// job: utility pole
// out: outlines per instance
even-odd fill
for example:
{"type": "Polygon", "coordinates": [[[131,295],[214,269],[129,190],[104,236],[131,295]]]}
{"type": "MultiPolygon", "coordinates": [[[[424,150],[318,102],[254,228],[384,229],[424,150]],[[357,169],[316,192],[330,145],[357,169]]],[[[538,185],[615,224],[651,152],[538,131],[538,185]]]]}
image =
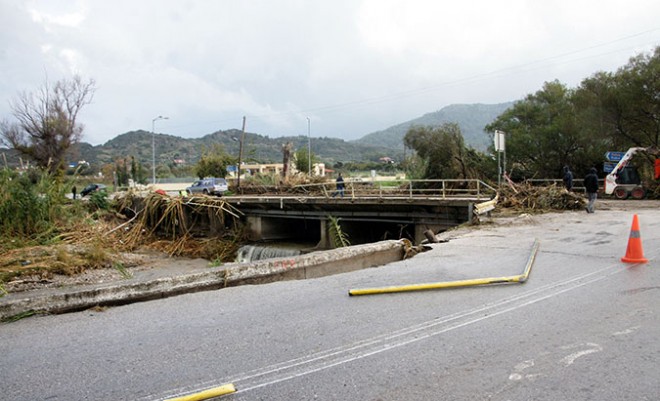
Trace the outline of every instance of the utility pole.
{"type": "Polygon", "coordinates": [[[308,174],[311,178],[311,171],[312,167],[311,162],[311,135],[310,137],[311,129],[311,121],[309,117],[307,117],[308,127],[308,174]]]}
{"type": "Polygon", "coordinates": [[[241,137],[239,145],[239,154],[237,170],[237,192],[240,192],[240,185],[241,169],[243,146],[245,136],[246,122],[246,116],[243,116],[242,131],[241,137]]]}
{"type": "Polygon", "coordinates": [[[155,121],[169,119],[169,117],[168,117],[159,116],[153,119],[152,120],[152,185],[156,185],[156,166],[155,145],[155,121]]]}

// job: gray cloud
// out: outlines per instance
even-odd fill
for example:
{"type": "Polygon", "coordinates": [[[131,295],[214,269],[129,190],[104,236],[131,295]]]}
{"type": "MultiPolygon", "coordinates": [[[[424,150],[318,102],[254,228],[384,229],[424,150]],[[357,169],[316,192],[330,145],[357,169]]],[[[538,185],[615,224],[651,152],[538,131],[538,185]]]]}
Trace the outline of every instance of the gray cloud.
{"type": "Polygon", "coordinates": [[[171,119],[157,122],[157,131],[195,138],[219,129],[240,128],[243,114],[248,117],[248,130],[271,136],[306,134],[308,116],[312,122],[312,135],[352,139],[455,103],[494,103],[518,99],[541,88],[543,82],[557,79],[571,86],[597,71],[611,71],[626,63],[629,57],[660,44],[660,26],[654,17],[660,14],[660,3],[645,0],[633,2],[572,0],[547,3],[520,0],[457,2],[402,0],[313,0],[209,1],[151,0],[135,1],[46,0],[19,2],[0,0],[0,117],[9,118],[7,101],[23,90],[32,90],[42,84],[47,76],[50,81],[77,74],[97,80],[98,88],[94,102],[80,115],[86,126],[85,141],[100,144],[125,131],[151,128],[151,119],[164,114],[171,119]]]}

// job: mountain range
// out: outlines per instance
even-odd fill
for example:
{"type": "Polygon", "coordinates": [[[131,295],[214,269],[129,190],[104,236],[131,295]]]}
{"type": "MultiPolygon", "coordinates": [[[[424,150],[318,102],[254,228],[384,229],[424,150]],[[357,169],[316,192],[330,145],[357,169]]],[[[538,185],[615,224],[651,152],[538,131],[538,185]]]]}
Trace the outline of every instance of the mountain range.
{"type": "Polygon", "coordinates": [[[507,109],[512,106],[513,102],[496,104],[457,104],[447,106],[438,111],[426,114],[421,117],[390,127],[384,130],[371,133],[355,141],[356,143],[374,145],[378,144],[392,148],[401,148],[403,137],[412,126],[427,126],[436,127],[446,123],[457,123],[461,129],[466,144],[480,151],[485,151],[492,141],[484,130],[485,126],[493,121],[507,109]]]}
{"type": "MultiPolygon", "coordinates": [[[[384,155],[398,161],[403,153],[402,139],[411,126],[425,126],[436,127],[448,122],[456,123],[460,126],[466,144],[478,150],[485,151],[492,141],[483,128],[513,104],[513,102],[496,104],[463,104],[451,105],[409,121],[366,135],[358,140],[350,141],[330,137],[311,138],[312,153],[328,165],[337,162],[364,161],[377,161],[384,155]]],[[[151,165],[152,157],[152,140],[154,141],[157,164],[172,164],[175,160],[190,164],[196,163],[206,149],[210,149],[215,144],[221,144],[229,154],[238,156],[241,134],[240,130],[232,129],[212,133],[199,138],[185,138],[164,134],[153,134],[143,130],[127,132],[119,135],[104,144],[95,146],[82,142],[72,149],[69,159],[73,161],[84,160],[95,165],[111,163],[118,158],[133,156],[142,164],[151,165]]],[[[282,146],[290,142],[294,150],[308,146],[308,138],[304,136],[296,136],[272,138],[255,133],[245,132],[242,160],[263,163],[278,163],[282,161],[282,146]]],[[[10,164],[18,161],[17,156],[11,152],[4,151],[10,164]]]]}

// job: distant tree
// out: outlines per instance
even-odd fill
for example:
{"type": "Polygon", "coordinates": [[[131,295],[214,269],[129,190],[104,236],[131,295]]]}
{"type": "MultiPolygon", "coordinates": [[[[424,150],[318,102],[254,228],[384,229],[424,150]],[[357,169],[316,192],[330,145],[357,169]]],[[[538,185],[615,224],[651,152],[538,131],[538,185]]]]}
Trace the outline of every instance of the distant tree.
{"type": "Polygon", "coordinates": [[[583,81],[578,89],[583,108],[593,112],[584,116],[584,126],[598,127],[601,134],[611,140],[613,146],[622,150],[631,146],[639,146],[644,147],[660,145],[660,45],[650,54],[641,54],[633,58],[615,73],[598,73],[583,81]]]}
{"type": "Polygon", "coordinates": [[[18,121],[13,123],[3,120],[0,124],[0,134],[7,144],[26,156],[34,160],[37,165],[51,172],[63,173],[66,166],[65,159],[66,153],[69,148],[80,140],[84,128],[77,120],[80,110],[92,100],[96,88],[94,80],[84,82],[80,76],[76,75],[70,80],[63,79],[57,82],[52,86],[46,83],[34,93],[22,92],[16,99],[9,101],[13,117],[18,121]]]}
{"type": "Polygon", "coordinates": [[[472,158],[479,153],[465,146],[462,134],[458,125],[454,123],[446,123],[438,127],[425,127],[415,126],[409,129],[404,138],[404,144],[409,148],[415,150],[420,162],[423,163],[424,178],[431,179],[476,178],[480,177],[480,173],[472,168],[475,164],[472,158]]]}
{"type": "Polygon", "coordinates": [[[603,148],[589,130],[584,129],[578,124],[577,111],[575,103],[575,92],[558,81],[545,83],[542,89],[515,104],[501,115],[492,123],[486,126],[486,130],[492,132],[499,130],[506,132],[506,153],[509,166],[516,166],[522,176],[560,177],[563,165],[569,165],[576,171],[581,171],[594,163],[593,157],[597,153],[602,154],[603,148]]]}
{"type": "Polygon", "coordinates": [[[201,158],[195,167],[195,174],[201,179],[205,177],[225,177],[228,166],[236,162],[236,159],[231,156],[225,151],[224,146],[215,143],[210,149],[204,152],[201,158]]]}
{"type": "Polygon", "coordinates": [[[129,174],[127,165],[126,160],[122,159],[117,159],[115,162],[115,170],[116,184],[119,186],[128,186],[129,174]]]}
{"type": "Polygon", "coordinates": [[[425,175],[425,162],[418,155],[414,154],[412,155],[408,155],[404,158],[400,164],[400,168],[405,172],[407,178],[414,180],[419,179],[423,179],[425,175]]]}
{"type": "MultiPolygon", "coordinates": [[[[307,173],[312,170],[309,164],[310,160],[308,149],[307,147],[300,147],[295,153],[295,166],[298,171],[303,173],[307,173]]],[[[312,151],[311,156],[311,161],[312,165],[318,162],[317,156],[312,151]]]]}
{"type": "Polygon", "coordinates": [[[116,165],[113,163],[106,163],[101,165],[99,169],[100,171],[100,176],[104,178],[104,179],[108,179],[112,177],[116,169],[116,165]]]}
{"type": "Polygon", "coordinates": [[[138,178],[140,173],[139,168],[139,163],[136,161],[134,156],[131,156],[131,168],[130,170],[131,178],[135,184],[139,182],[138,178]]]}
{"type": "Polygon", "coordinates": [[[486,127],[487,131],[501,130],[506,132],[506,149],[509,165],[515,165],[523,176],[559,177],[563,165],[570,165],[575,172],[583,174],[590,168],[600,165],[603,161],[603,152],[610,150],[627,150],[630,146],[660,147],[660,45],[648,54],[641,54],[631,59],[615,73],[598,72],[583,80],[577,89],[569,89],[558,81],[546,82],[541,90],[516,103],[486,127]]]}
{"type": "Polygon", "coordinates": [[[168,165],[158,165],[156,169],[156,176],[160,178],[169,178],[174,177],[174,175],[168,165]]]}
{"type": "Polygon", "coordinates": [[[131,169],[130,173],[131,177],[135,183],[146,184],[147,180],[147,172],[141,163],[133,156],[131,156],[131,169]]]}
{"type": "Polygon", "coordinates": [[[197,166],[191,165],[184,165],[172,163],[169,166],[172,173],[175,177],[190,177],[196,175],[195,172],[195,167],[197,166]]]}
{"type": "MultiPolygon", "coordinates": [[[[572,162],[573,171],[584,175],[590,168],[600,164],[605,151],[612,150],[626,149],[629,142],[617,133],[617,125],[615,121],[619,118],[613,116],[608,110],[606,104],[611,104],[614,95],[612,83],[614,76],[610,73],[600,72],[582,81],[581,85],[576,89],[572,97],[572,101],[574,105],[576,125],[580,132],[580,136],[586,144],[579,152],[572,162]]],[[[615,105],[614,109],[619,109],[615,105]]]]}

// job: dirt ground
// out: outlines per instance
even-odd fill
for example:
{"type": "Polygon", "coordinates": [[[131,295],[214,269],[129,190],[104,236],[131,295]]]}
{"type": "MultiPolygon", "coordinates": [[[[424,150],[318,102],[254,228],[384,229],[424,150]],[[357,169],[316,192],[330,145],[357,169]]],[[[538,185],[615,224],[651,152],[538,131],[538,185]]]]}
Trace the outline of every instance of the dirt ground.
{"type": "Polygon", "coordinates": [[[45,276],[41,274],[25,275],[4,284],[4,290],[9,293],[29,291],[44,289],[108,283],[129,279],[136,275],[157,272],[153,275],[181,274],[203,270],[211,266],[212,262],[204,259],[197,259],[181,257],[170,257],[167,253],[149,250],[143,250],[132,253],[121,253],[118,257],[122,260],[124,268],[119,269],[115,267],[88,269],[80,273],[68,274],[52,274],[45,276]]]}
{"type": "MultiPolygon", "coordinates": [[[[177,257],[170,257],[165,253],[152,250],[141,250],[136,252],[117,254],[121,262],[121,268],[114,267],[89,269],[79,273],[75,272],[71,274],[25,275],[4,284],[4,291],[0,286],[0,294],[21,292],[35,290],[115,282],[121,280],[126,280],[136,275],[146,275],[161,276],[171,274],[179,274],[190,273],[206,269],[213,264],[209,260],[177,257]]],[[[624,200],[603,199],[596,202],[596,212],[606,210],[619,210],[624,211],[644,209],[660,209],[660,200],[624,200]]],[[[496,209],[485,223],[490,224],[507,224],[511,219],[527,214],[518,210],[504,209],[496,209]]],[[[465,226],[460,229],[473,230],[478,230],[480,226],[465,226]]],[[[581,213],[578,211],[568,211],[565,213],[581,213]]]]}

